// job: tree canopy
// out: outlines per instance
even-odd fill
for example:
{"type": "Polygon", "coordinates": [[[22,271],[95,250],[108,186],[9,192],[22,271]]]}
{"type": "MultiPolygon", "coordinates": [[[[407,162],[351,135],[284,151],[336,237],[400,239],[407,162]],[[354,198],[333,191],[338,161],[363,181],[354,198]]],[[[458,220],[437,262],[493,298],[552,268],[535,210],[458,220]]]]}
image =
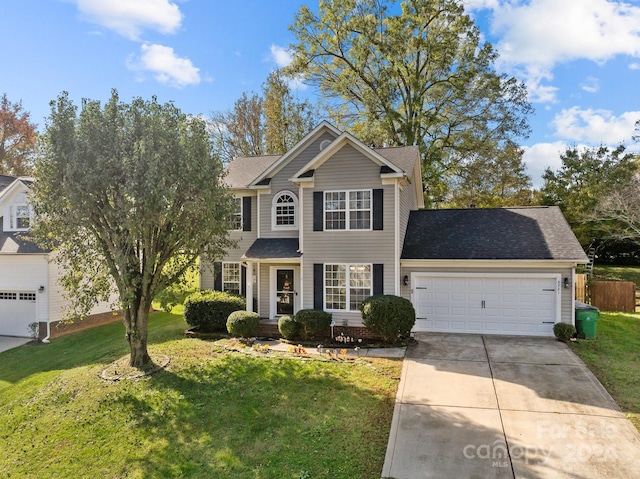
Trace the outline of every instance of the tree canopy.
{"type": "Polygon", "coordinates": [[[102,106],[99,101],[83,100],[80,113],[65,92],[52,102],[40,153],[37,159],[32,198],[36,219],[34,233],[38,241],[56,252],[56,259],[65,272],[61,280],[73,305],[73,315],[84,316],[97,301],[115,290],[123,313],[132,366],[143,367],[151,361],[147,351],[147,319],[154,295],[180,279],[199,256],[217,258],[231,243],[228,239],[229,219],[233,209],[233,199],[222,184],[223,165],[213,154],[206,124],[203,120],[185,115],[171,103],[159,104],[155,98],[149,101],[135,97],[130,104],[121,102],[115,89],[109,101],[102,106]]]}
{"type": "Polygon", "coordinates": [[[23,109],[21,102],[14,103],[10,102],[5,92],[0,99],[0,174],[16,176],[23,176],[31,173],[33,158],[36,146],[36,127],[30,120],[30,114],[23,109]]]}
{"type": "Polygon", "coordinates": [[[548,167],[543,175],[544,184],[541,190],[540,200],[543,205],[556,205],[560,207],[582,245],[587,246],[595,240],[603,236],[602,224],[594,220],[593,214],[601,200],[617,189],[626,187],[638,171],[638,160],[636,156],[627,152],[623,145],[613,148],[603,146],[592,148],[568,148],[561,156],[562,165],[556,172],[548,167]]]}
{"type": "Polygon", "coordinates": [[[211,117],[211,128],[215,149],[225,164],[239,156],[257,156],[275,154],[284,154],[313,129],[319,118],[316,107],[306,100],[299,100],[294,97],[287,80],[281,71],[277,70],[270,74],[263,85],[261,95],[255,93],[249,94],[245,92],[235,103],[232,110],[227,112],[214,112],[211,117]]]}
{"type": "Polygon", "coordinates": [[[485,159],[498,156],[507,146],[528,135],[527,115],[532,111],[525,86],[514,78],[495,72],[494,65],[497,55],[490,43],[483,42],[478,29],[458,0],[418,0],[406,1],[386,0],[322,0],[316,15],[306,6],[301,7],[290,28],[298,41],[293,46],[293,62],[287,71],[318,87],[325,98],[332,102],[338,126],[351,128],[357,136],[368,143],[396,145],[417,145],[421,148],[427,202],[440,202],[446,199],[451,180],[465,163],[475,161],[478,153],[485,159]]]}

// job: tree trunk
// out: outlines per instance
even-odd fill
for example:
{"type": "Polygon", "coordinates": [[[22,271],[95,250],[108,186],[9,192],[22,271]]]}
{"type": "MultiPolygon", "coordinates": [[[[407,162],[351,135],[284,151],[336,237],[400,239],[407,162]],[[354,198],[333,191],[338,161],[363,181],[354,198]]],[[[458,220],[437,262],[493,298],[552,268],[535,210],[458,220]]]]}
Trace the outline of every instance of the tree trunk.
{"type": "Polygon", "coordinates": [[[126,338],[130,347],[130,355],[129,366],[141,369],[148,367],[152,362],[147,350],[147,328],[149,308],[140,307],[136,309],[127,308],[125,312],[124,319],[126,330],[126,338]]]}

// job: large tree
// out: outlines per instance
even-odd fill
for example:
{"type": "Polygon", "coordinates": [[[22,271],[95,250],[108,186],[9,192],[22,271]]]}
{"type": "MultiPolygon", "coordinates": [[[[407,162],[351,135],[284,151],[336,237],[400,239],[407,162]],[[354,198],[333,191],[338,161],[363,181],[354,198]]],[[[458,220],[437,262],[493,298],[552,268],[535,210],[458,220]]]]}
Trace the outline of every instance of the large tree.
{"type": "Polygon", "coordinates": [[[130,366],[144,367],[151,362],[147,349],[147,322],[154,295],[181,278],[199,256],[218,257],[231,243],[226,235],[234,202],[222,183],[223,165],[214,157],[205,121],[185,115],[171,103],[159,104],[154,97],[150,102],[136,97],[130,104],[121,102],[115,89],[109,101],[103,105],[96,101],[83,100],[80,113],[64,92],[52,104],[36,168],[32,199],[37,220],[34,233],[40,242],[53,249],[64,272],[62,281],[73,304],[73,314],[85,316],[99,298],[106,298],[114,288],[124,315],[123,320],[130,349],[130,366]]]}
{"type": "Polygon", "coordinates": [[[36,127],[30,120],[30,114],[23,109],[21,102],[15,103],[10,102],[5,92],[0,99],[0,174],[16,176],[21,176],[31,173],[32,163],[36,145],[36,127]]]}
{"type": "Polygon", "coordinates": [[[508,143],[503,150],[497,152],[497,156],[487,157],[480,155],[460,167],[449,205],[457,207],[489,207],[522,206],[531,204],[533,200],[531,178],[527,175],[523,159],[523,149],[508,143]]]}
{"type": "Polygon", "coordinates": [[[396,145],[416,145],[421,148],[427,200],[441,201],[447,190],[446,183],[475,152],[492,148],[497,153],[507,145],[529,134],[527,116],[531,111],[525,86],[514,78],[495,72],[494,65],[497,55],[490,44],[482,41],[479,31],[458,0],[387,0],[322,0],[316,15],[308,6],[301,7],[291,28],[298,42],[293,46],[294,59],[288,71],[302,76],[311,84],[318,86],[324,97],[332,100],[343,120],[363,141],[396,145]]]}
{"type": "Polygon", "coordinates": [[[602,224],[593,221],[593,213],[601,200],[613,191],[625,187],[638,172],[638,158],[629,152],[622,145],[615,148],[604,146],[589,148],[570,148],[560,155],[562,165],[557,171],[547,167],[543,176],[544,183],[541,191],[540,200],[543,205],[556,205],[560,207],[582,245],[587,246],[603,235],[602,224]]]}
{"type": "Polygon", "coordinates": [[[254,93],[250,95],[245,92],[235,103],[232,110],[227,112],[218,111],[212,113],[210,124],[215,147],[223,162],[227,163],[238,156],[255,156],[275,154],[284,154],[309,132],[310,132],[319,120],[318,109],[307,100],[299,100],[293,95],[289,82],[279,69],[270,74],[263,85],[261,95],[254,93]]]}

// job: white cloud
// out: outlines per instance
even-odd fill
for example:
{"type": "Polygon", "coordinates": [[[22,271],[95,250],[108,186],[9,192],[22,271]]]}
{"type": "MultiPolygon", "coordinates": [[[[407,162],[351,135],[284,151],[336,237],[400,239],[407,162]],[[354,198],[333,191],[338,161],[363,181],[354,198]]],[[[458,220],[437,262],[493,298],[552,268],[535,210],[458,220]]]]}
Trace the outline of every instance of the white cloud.
{"type": "Polygon", "coordinates": [[[640,63],[636,62],[634,62],[630,64],[629,67],[631,70],[640,70],[640,63]]]}
{"type": "Polygon", "coordinates": [[[591,76],[590,75],[580,86],[583,90],[589,93],[595,93],[599,91],[599,79],[591,76]]]}
{"type": "Polygon", "coordinates": [[[573,107],[568,109],[564,109],[555,116],[552,122],[557,137],[569,140],[587,142],[591,144],[608,144],[613,145],[630,141],[634,131],[636,121],[640,119],[640,111],[628,111],[616,117],[610,110],[584,109],[573,107]]]}
{"type": "Polygon", "coordinates": [[[640,7],[620,1],[598,0],[561,1],[555,0],[464,0],[474,9],[492,8],[491,32],[500,38],[496,45],[500,55],[500,67],[510,71],[518,72],[530,88],[532,101],[555,101],[555,91],[543,83],[552,80],[554,67],[559,63],[582,59],[603,63],[618,55],[640,56],[640,7]]]}
{"type": "MultiPolygon", "coordinates": [[[[270,50],[270,60],[276,64],[278,68],[282,68],[286,67],[292,63],[293,57],[290,51],[283,47],[275,45],[271,45],[270,50]]],[[[308,87],[303,82],[301,76],[288,80],[288,85],[291,90],[304,90],[308,87]]]]}
{"type": "Polygon", "coordinates": [[[556,170],[560,168],[562,164],[560,155],[565,152],[568,146],[566,143],[560,141],[552,143],[539,143],[529,147],[524,147],[523,160],[527,166],[527,171],[532,179],[532,183],[535,188],[540,188],[542,185],[542,175],[547,167],[556,170]]]}
{"type": "Polygon", "coordinates": [[[291,63],[293,59],[291,54],[286,48],[275,45],[271,45],[270,50],[271,55],[271,59],[275,62],[279,69],[287,66],[291,63]]]}
{"type": "Polygon", "coordinates": [[[157,44],[143,44],[141,47],[141,54],[138,61],[128,60],[128,67],[136,71],[147,71],[152,72],[156,80],[160,82],[174,87],[181,88],[190,85],[197,85],[202,81],[199,71],[188,58],[181,58],[177,56],[172,48],[157,44]]]}
{"type": "Polygon", "coordinates": [[[181,26],[182,14],[177,5],[169,0],[70,0],[76,4],[81,15],[89,21],[114,31],[121,35],[133,40],[138,40],[141,33],[147,29],[153,30],[166,34],[174,33],[181,26]]]}

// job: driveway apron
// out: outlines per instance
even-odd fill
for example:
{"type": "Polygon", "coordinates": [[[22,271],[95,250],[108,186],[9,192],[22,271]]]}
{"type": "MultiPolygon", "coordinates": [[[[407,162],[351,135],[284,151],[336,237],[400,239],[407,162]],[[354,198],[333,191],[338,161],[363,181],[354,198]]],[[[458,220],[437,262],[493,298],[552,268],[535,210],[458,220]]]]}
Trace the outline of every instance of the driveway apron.
{"type": "Polygon", "coordinates": [[[564,343],[548,338],[490,336],[435,333],[420,333],[415,344],[407,349],[397,397],[382,477],[400,479],[450,478],[454,479],[477,478],[545,479],[550,478],[583,479],[616,479],[640,477],[640,434],[621,412],[611,397],[594,376],[564,343]]]}

